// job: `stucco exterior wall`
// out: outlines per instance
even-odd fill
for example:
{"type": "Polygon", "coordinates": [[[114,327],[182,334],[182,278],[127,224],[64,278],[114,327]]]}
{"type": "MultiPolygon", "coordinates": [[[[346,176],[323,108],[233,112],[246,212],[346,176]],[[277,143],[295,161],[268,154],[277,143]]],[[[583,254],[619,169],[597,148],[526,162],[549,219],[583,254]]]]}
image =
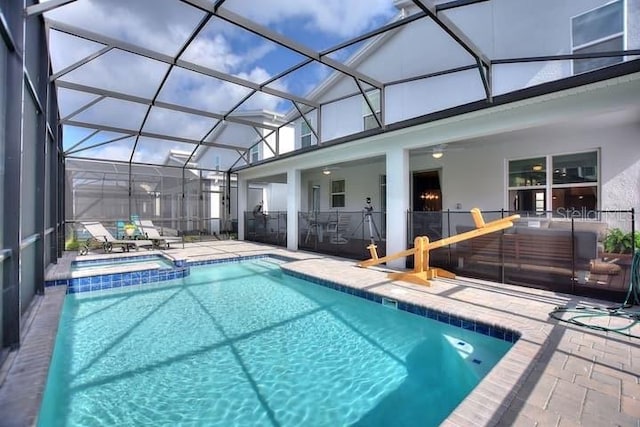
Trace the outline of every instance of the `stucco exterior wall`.
{"type": "MultiPolygon", "coordinates": [[[[486,95],[477,69],[418,80],[404,81],[403,79],[459,67],[475,64],[475,59],[433,22],[428,19],[421,19],[397,30],[384,38],[384,42],[369,51],[364,59],[358,59],[352,66],[359,71],[387,84],[384,121],[388,124],[483,99],[486,95]]],[[[493,60],[500,59],[567,54],[572,53],[572,17],[606,4],[611,0],[494,0],[484,3],[447,10],[441,14],[458,27],[482,53],[493,60]]],[[[322,104],[337,97],[356,94],[356,96],[323,106],[322,125],[322,140],[326,141],[363,131],[362,100],[351,78],[342,77],[319,94],[317,98],[322,104]]],[[[573,76],[573,62],[569,60],[557,61],[542,61],[494,65],[491,72],[492,94],[499,95],[567,77],[573,76]]],[[[640,45],[640,0],[625,0],[626,16],[626,49],[637,49],[640,45]]]]}

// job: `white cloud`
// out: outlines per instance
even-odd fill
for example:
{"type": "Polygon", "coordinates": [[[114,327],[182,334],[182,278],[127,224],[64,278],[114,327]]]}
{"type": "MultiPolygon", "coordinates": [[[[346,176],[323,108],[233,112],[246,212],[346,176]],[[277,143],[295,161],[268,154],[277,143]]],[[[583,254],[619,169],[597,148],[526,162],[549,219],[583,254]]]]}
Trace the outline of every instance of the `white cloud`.
{"type": "Polygon", "coordinates": [[[196,148],[196,145],[190,144],[144,137],[140,137],[134,156],[133,160],[139,162],[155,164],[164,164],[171,150],[175,150],[190,153],[196,148]]]}
{"type": "MultiPolygon", "coordinates": [[[[279,104],[284,101],[282,99],[262,92],[259,92],[255,94],[242,105],[242,109],[249,110],[256,110],[263,109],[272,111],[276,111],[279,104]]],[[[252,81],[266,81],[270,76],[263,68],[256,67],[248,73],[240,73],[237,77],[252,81]]],[[[286,86],[280,80],[272,83],[269,87],[275,89],[283,91],[287,90],[286,86]]]]}
{"type": "Polygon", "coordinates": [[[143,130],[152,133],[162,134],[199,140],[204,137],[217,121],[213,119],[180,112],[154,107],[151,111],[143,130]]]}
{"type": "MultiPolygon", "coordinates": [[[[226,113],[248,94],[252,91],[251,89],[224,81],[212,78],[190,71],[179,69],[174,69],[167,81],[159,97],[160,100],[222,114],[226,113]]],[[[276,110],[281,99],[260,93],[253,96],[243,105],[242,109],[261,109],[276,110]]],[[[264,68],[256,67],[247,72],[241,72],[235,75],[245,80],[258,81],[266,81],[270,76],[264,68]]],[[[275,82],[268,87],[286,91],[286,86],[280,82],[275,82]]]]}
{"type": "Polygon", "coordinates": [[[253,0],[235,0],[223,6],[235,12],[243,15],[264,25],[277,25],[291,19],[303,19],[311,29],[318,30],[327,34],[343,37],[348,37],[358,35],[370,28],[372,22],[377,19],[388,19],[394,13],[395,9],[391,0],[299,0],[295,1],[287,0],[271,0],[267,2],[257,2],[253,0]]]}
{"type": "Polygon", "coordinates": [[[195,40],[185,52],[182,57],[184,60],[207,66],[216,70],[228,73],[231,70],[235,69],[241,64],[243,60],[241,56],[232,51],[230,46],[223,34],[218,34],[211,37],[202,37],[195,40]]]}
{"type": "Polygon", "coordinates": [[[121,161],[128,161],[136,138],[127,138],[127,139],[115,142],[91,149],[78,152],[72,155],[78,157],[97,158],[101,159],[121,161]]]}
{"type": "Polygon", "coordinates": [[[191,33],[203,15],[203,13],[178,1],[172,0],[156,0],[152,1],[128,0],[80,0],[47,13],[45,16],[55,20],[59,20],[90,31],[99,33],[168,54],[175,54],[191,33]]]}
{"type": "Polygon", "coordinates": [[[119,128],[136,131],[139,127],[146,113],[147,109],[146,105],[110,98],[102,100],[71,119],[77,121],[119,128]]]}
{"type": "MultiPolygon", "coordinates": [[[[251,72],[247,68],[255,67],[258,62],[263,59],[277,47],[273,44],[266,41],[249,44],[245,43],[237,32],[227,31],[221,31],[215,32],[207,30],[194,40],[182,55],[181,59],[208,67],[229,74],[244,72],[251,77],[251,72]]],[[[254,82],[261,84],[261,80],[249,79],[254,82]]]]}
{"type": "MultiPolygon", "coordinates": [[[[62,80],[138,96],[151,98],[155,93],[169,65],[119,50],[112,50],[72,71],[61,78],[62,80]]],[[[51,48],[58,50],[64,50],[68,46],[61,44],[51,48]]]]}

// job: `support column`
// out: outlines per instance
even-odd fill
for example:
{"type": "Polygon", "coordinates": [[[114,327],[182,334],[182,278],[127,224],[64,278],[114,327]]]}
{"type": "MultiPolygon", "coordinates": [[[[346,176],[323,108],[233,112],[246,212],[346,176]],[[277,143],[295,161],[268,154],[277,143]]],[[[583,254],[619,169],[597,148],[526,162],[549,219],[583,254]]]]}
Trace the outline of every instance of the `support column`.
{"type": "MultiPolygon", "coordinates": [[[[386,254],[389,255],[407,249],[407,212],[410,207],[410,184],[409,155],[408,150],[397,148],[393,148],[386,152],[386,168],[387,178],[386,193],[387,191],[386,254]]],[[[388,266],[394,268],[405,268],[405,258],[387,262],[388,266]]]]}
{"type": "Polygon", "coordinates": [[[298,226],[298,214],[301,208],[301,171],[297,169],[287,171],[287,250],[297,251],[298,247],[298,241],[299,237],[298,226]]]}
{"type": "MultiPolygon", "coordinates": [[[[18,348],[21,340],[21,310],[20,301],[21,267],[21,192],[23,125],[25,88],[24,77],[24,54],[23,45],[25,28],[24,19],[21,12],[25,6],[24,2],[20,2],[22,7],[7,8],[0,2],[0,8],[9,25],[8,32],[13,30],[12,39],[17,45],[8,46],[3,45],[1,49],[7,49],[6,70],[6,82],[2,83],[6,92],[1,95],[6,99],[4,143],[5,147],[4,156],[0,161],[4,161],[4,178],[3,223],[4,231],[1,249],[10,249],[10,257],[3,261],[2,278],[2,295],[0,299],[2,306],[2,328],[0,350],[5,347],[18,348]]],[[[0,43],[5,44],[4,40],[0,37],[0,43]]]]}
{"type": "MultiPolygon", "coordinates": [[[[58,245],[60,234],[60,230],[58,226],[59,220],[58,214],[59,210],[58,206],[60,190],[58,179],[59,174],[58,163],[59,156],[58,153],[57,140],[52,138],[52,140],[48,142],[50,149],[48,160],[49,164],[49,178],[50,183],[49,187],[50,195],[50,205],[49,226],[54,228],[50,238],[50,261],[55,264],[57,264],[58,254],[58,245]]],[[[57,127],[54,123],[52,128],[57,129],[57,127]]]]}
{"type": "Polygon", "coordinates": [[[245,178],[238,174],[237,181],[237,202],[238,240],[245,240],[245,213],[247,210],[248,188],[248,183],[245,178]]]}

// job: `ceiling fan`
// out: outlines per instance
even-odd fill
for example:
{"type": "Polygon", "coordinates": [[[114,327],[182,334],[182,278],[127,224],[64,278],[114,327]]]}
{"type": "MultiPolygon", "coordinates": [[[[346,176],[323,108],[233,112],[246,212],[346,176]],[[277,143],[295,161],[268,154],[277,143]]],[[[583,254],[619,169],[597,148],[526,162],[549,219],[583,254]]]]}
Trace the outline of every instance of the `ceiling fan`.
{"type": "Polygon", "coordinates": [[[322,168],[322,173],[325,175],[329,175],[335,170],[337,170],[341,168],[337,166],[326,166],[322,168]]]}
{"type": "Polygon", "coordinates": [[[465,149],[462,147],[453,147],[446,144],[440,144],[432,146],[421,148],[413,150],[413,154],[431,154],[432,158],[439,159],[443,157],[445,152],[454,151],[459,151],[465,149]]]}

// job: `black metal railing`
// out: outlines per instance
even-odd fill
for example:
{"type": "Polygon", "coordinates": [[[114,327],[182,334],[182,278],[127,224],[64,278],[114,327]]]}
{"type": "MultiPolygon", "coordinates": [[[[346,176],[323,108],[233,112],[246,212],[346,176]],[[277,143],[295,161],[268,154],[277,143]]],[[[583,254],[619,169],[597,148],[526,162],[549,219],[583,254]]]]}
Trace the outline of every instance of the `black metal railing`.
{"type": "Polygon", "coordinates": [[[245,236],[245,240],[250,241],[269,244],[277,246],[286,247],[287,243],[287,211],[273,211],[269,212],[244,212],[245,236]]]}
{"type": "MultiPolygon", "coordinates": [[[[575,210],[544,212],[511,212],[503,210],[482,212],[485,223],[518,213],[521,217],[512,228],[471,239],[434,250],[430,255],[430,265],[452,271],[459,275],[506,283],[543,288],[557,291],[598,296],[613,299],[628,289],[630,260],[640,238],[640,233],[635,232],[635,211],[631,210],[585,211],[575,210]]],[[[407,212],[408,246],[412,248],[414,237],[426,235],[433,241],[469,231],[476,227],[469,212],[451,211],[435,212],[407,212]]],[[[413,260],[408,257],[406,266],[413,267],[413,260]]]]}
{"type": "Polygon", "coordinates": [[[385,218],[383,212],[363,211],[299,212],[298,216],[298,248],[304,250],[354,259],[366,259],[369,255],[367,247],[372,241],[376,244],[378,252],[382,257],[386,252],[386,226],[384,222],[385,218]]]}

